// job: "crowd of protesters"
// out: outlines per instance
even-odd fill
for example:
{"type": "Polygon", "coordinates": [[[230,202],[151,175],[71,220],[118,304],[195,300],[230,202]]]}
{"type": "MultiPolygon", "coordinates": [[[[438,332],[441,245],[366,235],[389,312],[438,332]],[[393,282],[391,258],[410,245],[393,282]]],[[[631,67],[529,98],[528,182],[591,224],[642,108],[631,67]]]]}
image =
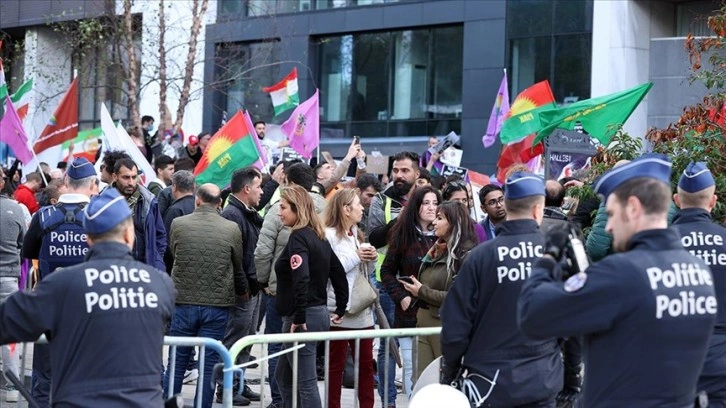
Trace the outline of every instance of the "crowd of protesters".
{"type": "MultiPolygon", "coordinates": [[[[20,258],[39,261],[34,281],[40,281],[56,269],[81,260],[64,261],[41,249],[50,229],[42,227],[44,210],[68,203],[83,203],[105,189],[115,189],[129,207],[135,235],[129,252],[134,259],[169,274],[178,292],[167,335],[217,338],[228,347],[244,336],[257,333],[264,323],[264,334],[309,331],[353,331],[387,326],[398,328],[433,327],[442,326],[442,307],[470,253],[481,244],[495,239],[500,232],[511,236],[518,227],[532,236],[559,226],[593,228],[590,239],[597,239],[599,217],[608,222],[604,204],[593,198],[565,209],[567,187],[581,182],[567,178],[528,188],[529,174],[514,166],[507,174],[507,181],[526,180],[516,187],[482,186],[476,200],[470,184],[459,176],[432,176],[414,152],[401,152],[393,156],[389,175],[367,174],[364,150],[356,138],[340,162],[321,162],[313,167],[299,160],[271,162],[265,170],[252,167],[237,169],[225,186],[210,184],[197,185],[193,171],[209,141],[210,134],[189,137],[186,146],[173,139],[160,150],[141,142],[139,147],[153,164],[157,179],[145,186],[140,183],[139,167],[126,152],[110,151],[101,156],[98,179],[93,171],[93,183],[79,184],[64,163],[51,170],[46,164],[22,177],[17,163],[2,172],[0,204],[12,217],[3,215],[0,251],[14,262],[0,263],[0,277],[15,277],[15,289],[25,287],[17,279],[21,272],[20,258]],[[517,189],[526,186],[520,197],[543,196],[542,216],[529,215],[540,203],[517,207],[517,189]],[[375,301],[360,298],[368,289],[378,293],[375,301]],[[378,304],[388,322],[380,322],[373,309],[378,304]]],[[[440,336],[396,339],[402,362],[402,377],[397,385],[395,361],[380,341],[375,360],[373,340],[331,342],[329,360],[325,361],[323,350],[312,342],[299,351],[297,375],[293,376],[293,355],[269,359],[271,408],[293,406],[316,408],[322,406],[318,386],[321,365],[329,364],[330,383],[327,398],[331,407],[339,407],[347,356],[358,355],[358,403],[363,408],[374,407],[376,389],[383,407],[395,407],[399,392],[411,399],[416,380],[443,352],[440,336]]],[[[166,371],[159,387],[178,393],[190,372],[201,369],[208,389],[213,389],[215,354],[207,349],[203,367],[195,366],[193,348],[177,347],[174,372],[166,371]]],[[[582,363],[578,344],[563,345],[564,371],[552,370],[560,377],[551,390],[556,395],[577,395],[582,387],[582,363]]],[[[34,361],[33,396],[48,406],[53,377],[41,348],[34,361]]],[[[234,405],[244,406],[260,399],[265,383],[255,392],[248,381],[235,383],[234,405]]],[[[206,391],[201,397],[202,407],[211,407],[215,394],[206,391]]],[[[17,400],[16,390],[7,384],[6,401],[17,400]]],[[[3,363],[17,370],[8,352],[3,348],[3,363]]],[[[248,351],[241,353],[236,363],[245,363],[254,358],[248,351]]],[[[276,353],[289,345],[268,344],[268,353],[276,353]]],[[[14,292],[0,284],[0,302],[14,292]]],[[[144,135],[153,128],[153,119],[144,117],[144,135]]],[[[258,137],[264,140],[264,123],[257,122],[258,137]]],[[[264,144],[272,152],[286,146],[264,144]]],[[[221,387],[218,383],[216,402],[222,402],[221,387]]]]}

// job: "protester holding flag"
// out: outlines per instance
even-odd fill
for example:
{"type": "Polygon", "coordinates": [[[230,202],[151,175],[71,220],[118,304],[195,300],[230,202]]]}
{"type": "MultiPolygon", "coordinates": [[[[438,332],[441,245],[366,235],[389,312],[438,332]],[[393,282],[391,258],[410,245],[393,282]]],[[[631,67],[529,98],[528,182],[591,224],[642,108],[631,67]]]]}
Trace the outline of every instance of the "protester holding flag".
{"type": "Polygon", "coordinates": [[[304,159],[310,159],[314,150],[318,147],[320,141],[319,110],[319,90],[316,89],[315,93],[307,100],[298,106],[293,112],[287,121],[281,125],[281,129],[290,142],[288,145],[301,155],[304,159]]]}

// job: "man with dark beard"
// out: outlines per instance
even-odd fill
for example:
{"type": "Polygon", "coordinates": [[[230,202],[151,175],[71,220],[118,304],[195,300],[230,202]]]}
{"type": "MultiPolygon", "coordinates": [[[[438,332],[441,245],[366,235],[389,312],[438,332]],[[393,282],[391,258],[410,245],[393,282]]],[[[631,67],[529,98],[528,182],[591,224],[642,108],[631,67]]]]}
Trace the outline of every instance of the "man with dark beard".
{"type": "MultiPolygon", "coordinates": [[[[376,195],[371,201],[368,218],[368,237],[370,244],[377,248],[379,254],[376,266],[376,286],[379,290],[379,297],[381,306],[390,324],[394,321],[395,304],[381,284],[380,269],[386,252],[388,232],[401,212],[413,192],[414,183],[420,174],[418,164],[419,157],[413,152],[400,152],[394,156],[392,173],[393,185],[376,195]]],[[[382,400],[387,396],[388,401],[381,401],[384,407],[394,406],[397,393],[394,382],[395,374],[395,363],[394,359],[389,358],[389,365],[386,369],[381,366],[385,360],[385,348],[380,346],[378,356],[380,378],[378,390],[382,400]],[[388,376],[384,375],[385,369],[389,371],[388,376]]]]}

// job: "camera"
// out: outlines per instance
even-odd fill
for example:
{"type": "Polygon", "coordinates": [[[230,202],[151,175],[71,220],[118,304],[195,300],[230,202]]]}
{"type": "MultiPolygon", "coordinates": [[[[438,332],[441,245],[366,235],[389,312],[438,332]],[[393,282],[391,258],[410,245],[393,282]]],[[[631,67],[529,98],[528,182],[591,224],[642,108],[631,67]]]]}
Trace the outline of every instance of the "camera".
{"type": "Polygon", "coordinates": [[[565,249],[563,258],[565,265],[563,279],[566,280],[571,276],[584,271],[589,267],[589,260],[584,245],[577,232],[574,228],[570,228],[569,237],[569,241],[565,249]]]}

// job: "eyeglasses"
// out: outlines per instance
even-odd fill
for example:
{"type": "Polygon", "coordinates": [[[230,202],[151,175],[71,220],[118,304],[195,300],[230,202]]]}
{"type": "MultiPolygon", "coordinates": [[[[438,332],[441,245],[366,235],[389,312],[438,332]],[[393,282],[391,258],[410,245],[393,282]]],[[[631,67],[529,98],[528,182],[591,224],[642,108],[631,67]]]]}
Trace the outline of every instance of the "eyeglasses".
{"type": "Polygon", "coordinates": [[[504,197],[503,196],[496,199],[492,199],[486,202],[486,206],[487,205],[491,207],[494,207],[498,205],[503,205],[504,201],[504,197]]]}

